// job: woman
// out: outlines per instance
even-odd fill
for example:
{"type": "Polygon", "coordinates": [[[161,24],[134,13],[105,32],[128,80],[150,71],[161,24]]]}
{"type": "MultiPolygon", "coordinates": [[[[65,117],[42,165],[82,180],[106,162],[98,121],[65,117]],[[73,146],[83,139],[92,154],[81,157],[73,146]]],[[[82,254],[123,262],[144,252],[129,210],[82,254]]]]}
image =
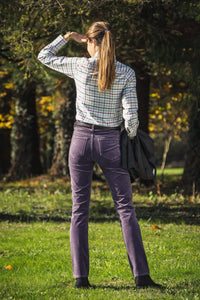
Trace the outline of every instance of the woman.
{"type": "Polygon", "coordinates": [[[129,175],[127,171],[121,168],[120,159],[120,126],[123,120],[130,139],[135,136],[138,125],[136,86],[135,72],[127,66],[115,60],[115,45],[114,38],[109,24],[105,22],[95,22],[89,28],[85,36],[74,32],[69,32],[62,36],[57,37],[52,43],[48,45],[39,53],[38,58],[43,64],[68,76],[75,80],[77,93],[76,106],[76,120],[69,153],[69,166],[71,179],[73,204],[70,234],[70,240],[73,275],[76,280],[76,287],[91,287],[88,279],[89,269],[88,228],[90,194],[93,166],[96,161],[101,168],[108,182],[121,224],[125,244],[132,272],[135,277],[136,287],[141,288],[150,286],[159,287],[150,277],[148,265],[142,241],[141,234],[132,201],[132,189],[129,175]],[[71,39],[79,43],[87,43],[87,49],[91,57],[87,58],[71,57],[57,57],[56,53],[71,39]]]}

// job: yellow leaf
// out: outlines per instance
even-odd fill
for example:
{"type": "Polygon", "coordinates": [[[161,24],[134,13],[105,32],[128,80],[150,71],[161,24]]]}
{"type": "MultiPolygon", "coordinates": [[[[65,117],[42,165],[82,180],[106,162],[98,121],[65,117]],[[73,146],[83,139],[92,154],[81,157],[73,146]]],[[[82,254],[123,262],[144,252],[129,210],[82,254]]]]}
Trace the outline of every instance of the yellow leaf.
{"type": "Polygon", "coordinates": [[[0,94],[0,98],[2,98],[6,96],[8,94],[5,92],[0,94]]]}
{"type": "Polygon", "coordinates": [[[154,130],[154,127],[150,125],[149,128],[149,130],[150,132],[154,130]]]}
{"type": "Polygon", "coordinates": [[[4,88],[9,89],[13,89],[14,87],[14,83],[7,83],[3,85],[6,87],[4,88]]]}
{"type": "Polygon", "coordinates": [[[7,75],[9,72],[5,70],[6,71],[0,71],[0,76],[7,75]]]}
{"type": "Polygon", "coordinates": [[[50,100],[52,99],[51,96],[43,96],[40,101],[41,106],[42,105],[47,103],[52,101],[50,100]]]}
{"type": "Polygon", "coordinates": [[[174,96],[173,95],[171,99],[174,101],[177,101],[178,99],[178,98],[174,96]]]}
{"type": "Polygon", "coordinates": [[[12,127],[12,122],[5,122],[5,124],[4,128],[11,129],[12,127]]]}
{"type": "Polygon", "coordinates": [[[167,108],[166,106],[167,110],[171,109],[171,104],[169,103],[167,103],[167,108]]]}
{"type": "Polygon", "coordinates": [[[167,82],[168,88],[172,88],[172,84],[169,82],[167,82]]]}
{"type": "Polygon", "coordinates": [[[152,93],[150,96],[154,98],[155,97],[157,97],[158,93],[152,93]]]}
{"type": "Polygon", "coordinates": [[[51,105],[46,108],[49,112],[54,111],[54,107],[51,105]]]}
{"type": "Polygon", "coordinates": [[[0,114],[0,121],[2,122],[6,121],[5,120],[4,116],[0,114]]]}

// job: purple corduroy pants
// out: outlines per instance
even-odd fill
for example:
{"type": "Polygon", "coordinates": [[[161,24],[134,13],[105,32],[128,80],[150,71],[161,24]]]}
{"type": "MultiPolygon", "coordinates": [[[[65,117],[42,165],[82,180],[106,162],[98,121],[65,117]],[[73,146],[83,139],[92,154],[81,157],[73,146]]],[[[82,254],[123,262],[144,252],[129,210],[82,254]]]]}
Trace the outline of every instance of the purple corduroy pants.
{"type": "Polygon", "coordinates": [[[149,274],[149,269],[144,249],[139,225],[136,216],[132,200],[132,188],[128,172],[121,167],[120,142],[120,130],[86,128],[79,126],[75,126],[69,152],[69,166],[71,179],[72,193],[72,199],[73,203],[70,233],[70,242],[73,274],[74,278],[84,277],[88,277],[89,273],[89,258],[88,235],[89,208],[92,176],[94,162],[97,162],[101,168],[109,185],[114,202],[120,221],[124,240],[132,272],[134,276],[140,276],[149,274]]]}

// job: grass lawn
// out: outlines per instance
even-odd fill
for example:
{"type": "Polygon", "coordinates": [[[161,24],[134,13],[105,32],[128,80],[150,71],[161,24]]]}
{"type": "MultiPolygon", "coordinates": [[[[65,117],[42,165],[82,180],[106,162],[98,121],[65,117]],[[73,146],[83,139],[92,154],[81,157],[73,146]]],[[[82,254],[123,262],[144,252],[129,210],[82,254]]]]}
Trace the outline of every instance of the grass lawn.
{"type": "MultiPolygon", "coordinates": [[[[164,171],[164,175],[176,175],[174,176],[182,175],[184,170],[183,168],[165,168],[164,171]]],[[[161,169],[157,169],[157,175],[161,175],[161,169]]]]}
{"type": "Polygon", "coordinates": [[[118,222],[90,223],[89,233],[90,239],[90,280],[92,284],[96,285],[96,289],[84,290],[78,290],[74,288],[74,280],[72,276],[69,243],[69,223],[36,222],[28,224],[2,222],[0,226],[1,230],[0,286],[0,299],[95,299],[200,299],[199,291],[200,277],[199,273],[200,265],[199,259],[200,237],[200,228],[194,225],[157,224],[161,229],[152,229],[153,222],[140,221],[144,244],[150,267],[152,278],[164,285],[165,289],[161,291],[152,289],[142,290],[136,290],[131,272],[129,267],[120,227],[118,222]],[[5,269],[8,265],[12,266],[11,270],[5,269]]]}
{"type": "MultiPolygon", "coordinates": [[[[51,180],[48,176],[44,176],[23,181],[6,184],[0,183],[0,299],[49,299],[141,299],[200,299],[199,287],[200,283],[200,262],[199,258],[200,240],[199,218],[200,214],[200,201],[199,196],[194,197],[184,195],[180,187],[173,184],[173,189],[167,192],[166,183],[157,185],[145,189],[135,183],[133,186],[133,198],[141,229],[152,278],[164,286],[163,290],[148,289],[144,290],[136,290],[133,277],[129,266],[121,230],[107,185],[103,182],[93,182],[91,202],[89,233],[90,247],[90,282],[97,288],[86,290],[78,290],[74,288],[74,280],[72,274],[69,241],[69,234],[71,210],[71,195],[70,184],[67,178],[51,180]]],[[[180,171],[169,173],[168,176],[181,177],[180,171]]],[[[172,178],[166,177],[167,182],[172,182],[172,178]]]]}

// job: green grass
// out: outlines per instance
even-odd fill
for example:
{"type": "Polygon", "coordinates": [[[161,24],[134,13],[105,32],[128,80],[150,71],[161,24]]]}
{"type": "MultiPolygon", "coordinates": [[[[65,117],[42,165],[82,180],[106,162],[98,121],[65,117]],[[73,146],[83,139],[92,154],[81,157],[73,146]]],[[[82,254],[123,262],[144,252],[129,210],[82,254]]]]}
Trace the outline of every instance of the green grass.
{"type": "MultiPolygon", "coordinates": [[[[182,175],[184,170],[183,168],[167,168],[165,169],[164,170],[164,175],[173,175],[177,176],[178,175],[182,175]]],[[[161,175],[161,169],[157,169],[157,175],[161,175]]]]}
{"type": "Polygon", "coordinates": [[[162,229],[152,230],[152,222],[140,221],[144,244],[149,263],[152,278],[166,287],[162,291],[151,289],[139,291],[135,289],[133,277],[130,270],[119,223],[117,222],[90,223],[89,231],[90,243],[90,280],[92,284],[96,285],[96,289],[84,290],[78,290],[74,288],[74,280],[72,276],[69,243],[69,223],[36,222],[28,224],[2,222],[0,225],[1,231],[0,239],[1,243],[0,272],[0,299],[93,299],[200,299],[199,289],[200,279],[199,271],[200,265],[199,261],[200,235],[199,227],[192,225],[156,224],[162,229]],[[12,265],[11,271],[6,269],[6,265],[12,265]]]}
{"type": "MultiPolygon", "coordinates": [[[[71,200],[71,191],[69,178],[65,177],[61,179],[53,179],[48,176],[44,176],[12,183],[0,183],[0,220],[21,221],[70,221],[72,201],[71,200]]],[[[177,222],[181,223],[183,221],[190,224],[200,224],[200,199],[198,195],[194,197],[190,195],[184,195],[181,185],[177,185],[171,183],[173,177],[180,178],[180,169],[170,171],[168,171],[167,183],[160,183],[158,174],[157,183],[153,186],[147,187],[143,187],[136,183],[133,184],[133,200],[137,212],[138,218],[147,219],[159,219],[165,222],[177,222]]],[[[104,182],[93,181],[92,188],[90,210],[90,220],[95,221],[117,220],[117,216],[107,184],[104,182]]]]}
{"type": "Polygon", "coordinates": [[[180,178],[181,174],[180,170],[168,171],[165,183],[159,182],[159,174],[157,183],[152,187],[143,187],[134,182],[133,187],[133,199],[141,228],[144,244],[149,263],[152,278],[165,286],[164,290],[136,290],[133,277],[130,270],[120,227],[107,184],[93,181],[91,200],[89,233],[90,247],[90,280],[92,284],[96,285],[96,289],[82,290],[75,290],[71,267],[69,236],[71,209],[71,192],[69,178],[55,179],[45,176],[6,184],[0,182],[0,299],[31,299],[98,299],[200,299],[199,289],[200,279],[199,271],[200,267],[199,255],[200,241],[199,219],[200,215],[200,201],[199,196],[193,197],[189,195],[185,195],[180,186],[173,183],[173,190],[171,186],[172,178],[180,178]],[[153,229],[152,225],[156,225],[161,229],[153,229]],[[11,270],[5,269],[9,265],[13,266],[11,270]]]}
{"type": "Polygon", "coordinates": [[[183,168],[165,168],[163,172],[163,174],[162,175],[161,169],[157,169],[157,181],[160,181],[164,183],[164,182],[166,183],[178,181],[180,180],[184,170],[183,168]]]}
{"type": "MultiPolygon", "coordinates": [[[[182,168],[169,168],[171,169],[166,168],[165,170],[164,168],[164,175],[177,176],[181,176],[183,173],[184,169],[182,168]]],[[[161,169],[157,169],[157,175],[160,176],[162,172],[161,173],[161,169]]]]}

